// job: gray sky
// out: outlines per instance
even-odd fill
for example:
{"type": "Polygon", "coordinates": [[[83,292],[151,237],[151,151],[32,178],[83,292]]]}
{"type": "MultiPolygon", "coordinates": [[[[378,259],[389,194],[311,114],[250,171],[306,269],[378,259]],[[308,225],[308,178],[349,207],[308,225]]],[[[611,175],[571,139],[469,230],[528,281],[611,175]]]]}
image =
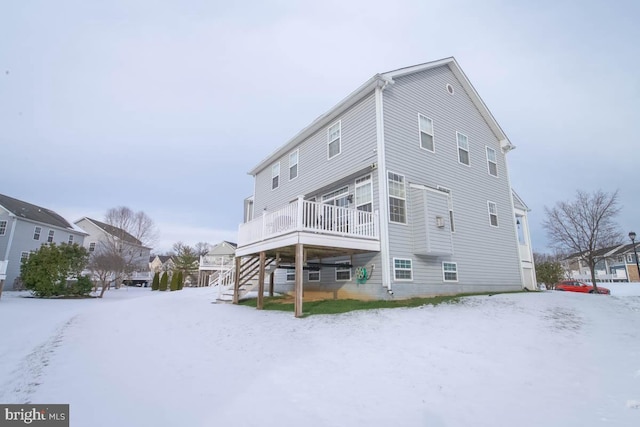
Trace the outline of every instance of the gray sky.
{"type": "Polygon", "coordinates": [[[640,182],[638,178],[640,117],[640,1],[600,1],[428,0],[364,1],[267,1],[221,2],[213,0],[112,0],[108,2],[26,0],[5,2],[0,7],[0,192],[56,211],[73,221],[85,215],[101,219],[108,208],[124,205],[147,213],[161,229],[158,251],[169,249],[173,242],[236,240],[237,226],[242,220],[242,200],[253,192],[253,180],[245,172],[376,73],[454,56],[517,149],[508,155],[511,184],[532,209],[530,217],[534,250],[546,251],[547,241],[542,226],[544,207],[574,196],[576,189],[619,191],[622,210],[619,220],[622,231],[640,230],[640,182]]]}

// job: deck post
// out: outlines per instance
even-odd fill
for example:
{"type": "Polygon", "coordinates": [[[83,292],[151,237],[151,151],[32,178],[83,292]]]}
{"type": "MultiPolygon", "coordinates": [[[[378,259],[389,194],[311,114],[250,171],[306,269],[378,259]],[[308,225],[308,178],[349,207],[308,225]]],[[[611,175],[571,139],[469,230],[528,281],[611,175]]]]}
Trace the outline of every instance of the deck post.
{"type": "Polygon", "coordinates": [[[260,252],[259,267],[258,288],[257,309],[262,310],[264,301],[264,293],[265,271],[266,253],[263,251],[260,252]]]}
{"type": "Polygon", "coordinates": [[[296,246],[295,263],[295,304],[294,302],[295,317],[302,317],[303,309],[303,265],[304,251],[303,244],[297,242],[296,246]]]}
{"type": "Polygon", "coordinates": [[[236,256],[235,261],[235,272],[234,287],[233,300],[233,304],[238,304],[239,300],[239,293],[241,266],[241,258],[236,256]]]}

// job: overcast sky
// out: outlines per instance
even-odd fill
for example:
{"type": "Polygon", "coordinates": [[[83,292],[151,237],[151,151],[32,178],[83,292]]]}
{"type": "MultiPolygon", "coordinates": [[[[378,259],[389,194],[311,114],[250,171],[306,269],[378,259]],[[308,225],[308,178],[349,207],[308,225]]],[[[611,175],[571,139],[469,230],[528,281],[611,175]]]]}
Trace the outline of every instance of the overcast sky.
{"type": "Polygon", "coordinates": [[[158,224],[161,234],[156,250],[163,251],[179,240],[187,243],[236,241],[237,227],[242,220],[243,199],[253,193],[253,182],[247,171],[376,73],[454,56],[517,149],[507,155],[511,183],[532,210],[530,217],[534,250],[547,251],[547,239],[541,225],[546,207],[574,197],[576,189],[620,191],[620,231],[640,230],[640,44],[640,1],[487,0],[303,1],[128,0],[94,1],[2,1],[0,20],[0,193],[52,209],[73,221],[85,216],[102,219],[107,209],[122,205],[145,212],[158,224]]]}

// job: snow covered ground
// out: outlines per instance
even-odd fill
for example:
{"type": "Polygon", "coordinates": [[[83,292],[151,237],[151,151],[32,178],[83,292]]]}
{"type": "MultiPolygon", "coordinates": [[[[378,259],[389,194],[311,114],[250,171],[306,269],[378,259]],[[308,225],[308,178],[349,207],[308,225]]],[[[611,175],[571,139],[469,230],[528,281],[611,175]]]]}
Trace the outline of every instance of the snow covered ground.
{"type": "Polygon", "coordinates": [[[72,427],[152,426],[475,426],[640,426],[640,284],[607,284],[613,291],[611,296],[548,292],[464,298],[463,303],[407,309],[374,310],[296,319],[292,313],[261,311],[245,307],[211,303],[217,295],[217,289],[201,288],[161,293],[143,287],[108,291],[103,300],[42,300],[20,297],[20,293],[4,292],[0,304],[0,403],[70,403],[72,427]]]}

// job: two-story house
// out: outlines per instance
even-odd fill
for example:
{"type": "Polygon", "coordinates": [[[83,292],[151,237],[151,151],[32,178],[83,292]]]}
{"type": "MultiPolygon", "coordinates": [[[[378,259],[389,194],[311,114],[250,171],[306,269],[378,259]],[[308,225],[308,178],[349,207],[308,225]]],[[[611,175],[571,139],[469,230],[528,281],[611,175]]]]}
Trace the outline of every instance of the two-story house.
{"type": "Polygon", "coordinates": [[[199,274],[197,286],[206,286],[222,284],[227,284],[233,280],[233,273],[235,254],[237,244],[226,241],[222,241],[209,250],[208,254],[200,256],[199,263],[199,274]]]}
{"type": "Polygon", "coordinates": [[[276,288],[293,291],[296,297],[296,315],[301,315],[302,293],[309,295],[379,299],[473,292],[536,289],[527,219],[528,209],[519,197],[515,197],[510,185],[506,156],[514,147],[453,57],[377,74],[249,171],[254,179],[254,194],[245,201],[245,222],[239,228],[236,267],[236,300],[239,288],[248,275],[240,259],[260,259],[258,271],[262,291],[266,266],[274,265],[287,274],[276,275],[276,288]]]}
{"type": "MultiPolygon", "coordinates": [[[[90,255],[104,251],[112,251],[115,249],[123,259],[125,268],[120,279],[124,282],[140,285],[150,284],[152,279],[149,263],[151,248],[147,247],[139,240],[126,231],[120,228],[88,217],[85,217],[73,223],[78,227],[86,232],[87,236],[84,241],[84,245],[88,250],[90,255]]],[[[118,286],[122,283],[114,283],[118,286]]],[[[113,276],[112,280],[118,279],[113,276]]]]}
{"type": "Polygon", "coordinates": [[[37,251],[41,245],[53,243],[58,244],[83,244],[86,233],[75,227],[60,215],[53,211],[24,201],[0,194],[0,285],[4,283],[4,288],[10,290],[20,287],[19,280],[22,260],[28,258],[31,253],[37,251]]]}

